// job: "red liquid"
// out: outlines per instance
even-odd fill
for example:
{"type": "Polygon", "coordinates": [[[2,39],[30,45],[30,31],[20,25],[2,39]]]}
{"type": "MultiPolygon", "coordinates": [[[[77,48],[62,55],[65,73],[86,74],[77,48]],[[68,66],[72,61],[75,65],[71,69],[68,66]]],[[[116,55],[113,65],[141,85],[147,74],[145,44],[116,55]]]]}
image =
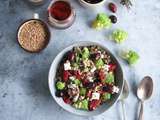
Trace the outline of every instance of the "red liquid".
{"type": "Polygon", "coordinates": [[[68,18],[70,16],[71,12],[71,6],[69,5],[70,4],[64,1],[57,1],[54,3],[53,4],[50,9],[49,11],[52,17],[58,20],[64,20],[68,18]]]}

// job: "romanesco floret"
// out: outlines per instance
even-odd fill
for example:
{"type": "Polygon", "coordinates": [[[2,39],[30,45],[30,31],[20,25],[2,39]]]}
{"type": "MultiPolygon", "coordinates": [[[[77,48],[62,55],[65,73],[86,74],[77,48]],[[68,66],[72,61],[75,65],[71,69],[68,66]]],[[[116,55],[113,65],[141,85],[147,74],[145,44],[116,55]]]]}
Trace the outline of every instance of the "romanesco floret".
{"type": "Polygon", "coordinates": [[[112,33],[112,37],[114,41],[115,39],[115,42],[120,44],[120,43],[124,42],[127,38],[128,37],[128,33],[123,30],[117,29],[119,30],[117,30],[112,33]]]}
{"type": "Polygon", "coordinates": [[[105,82],[109,84],[114,83],[114,76],[113,72],[109,72],[106,77],[106,78],[105,82]]]}
{"type": "Polygon", "coordinates": [[[111,94],[109,93],[104,93],[102,96],[102,100],[105,101],[111,99],[111,94]]]}
{"type": "Polygon", "coordinates": [[[127,52],[123,52],[122,55],[123,60],[124,59],[131,65],[135,64],[139,59],[140,58],[138,54],[137,52],[136,54],[136,52],[132,50],[128,50],[127,52]]]}
{"type": "Polygon", "coordinates": [[[56,84],[56,88],[59,90],[63,90],[65,87],[65,83],[64,83],[60,81],[59,80],[56,84]]]}
{"type": "Polygon", "coordinates": [[[98,30],[105,28],[109,28],[111,25],[111,21],[108,16],[104,13],[99,13],[96,18],[93,22],[92,24],[92,28],[94,28],[98,30]]]}
{"type": "Polygon", "coordinates": [[[74,107],[78,109],[88,110],[88,106],[89,102],[87,99],[85,99],[81,101],[77,101],[77,102],[73,104],[74,107]]]}

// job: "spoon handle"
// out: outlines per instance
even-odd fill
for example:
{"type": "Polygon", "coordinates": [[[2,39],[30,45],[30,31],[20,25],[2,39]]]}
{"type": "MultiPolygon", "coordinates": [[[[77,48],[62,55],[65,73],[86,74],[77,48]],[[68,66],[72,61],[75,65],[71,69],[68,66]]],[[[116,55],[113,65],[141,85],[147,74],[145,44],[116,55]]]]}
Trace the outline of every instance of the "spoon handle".
{"type": "Polygon", "coordinates": [[[139,119],[137,120],[143,120],[143,101],[139,102],[141,103],[140,113],[139,114],[139,119]]]}
{"type": "Polygon", "coordinates": [[[125,107],[124,100],[121,100],[122,110],[123,116],[122,120],[126,120],[126,114],[125,107]]]}

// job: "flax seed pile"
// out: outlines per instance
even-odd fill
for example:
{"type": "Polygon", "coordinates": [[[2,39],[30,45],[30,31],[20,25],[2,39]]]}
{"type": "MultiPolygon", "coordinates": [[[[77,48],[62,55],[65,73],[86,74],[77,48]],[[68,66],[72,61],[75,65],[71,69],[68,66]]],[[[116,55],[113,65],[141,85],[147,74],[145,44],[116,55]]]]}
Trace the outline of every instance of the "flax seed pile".
{"type": "Polygon", "coordinates": [[[35,20],[31,20],[31,21],[25,23],[21,26],[20,31],[18,35],[18,39],[19,43],[21,46],[22,47],[27,50],[31,52],[37,52],[44,48],[48,42],[48,33],[44,24],[39,21],[35,20]]]}

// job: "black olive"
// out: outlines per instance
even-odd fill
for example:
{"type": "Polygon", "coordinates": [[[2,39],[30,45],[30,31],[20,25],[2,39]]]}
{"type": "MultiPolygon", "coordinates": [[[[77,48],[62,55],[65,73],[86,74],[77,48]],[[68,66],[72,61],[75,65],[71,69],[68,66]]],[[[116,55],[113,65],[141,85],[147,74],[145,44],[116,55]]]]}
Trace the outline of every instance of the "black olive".
{"type": "Polygon", "coordinates": [[[103,86],[102,90],[105,92],[107,92],[111,89],[107,86],[103,86]]]}
{"type": "Polygon", "coordinates": [[[63,91],[56,91],[55,95],[58,97],[62,97],[63,95],[63,91]]]}
{"type": "Polygon", "coordinates": [[[101,81],[99,79],[95,79],[94,82],[99,83],[101,81]]]}
{"type": "Polygon", "coordinates": [[[87,82],[85,86],[90,89],[91,88],[95,87],[94,86],[94,83],[93,82],[89,82],[88,84],[87,82]]]}
{"type": "Polygon", "coordinates": [[[113,15],[109,16],[109,17],[112,23],[116,23],[117,21],[117,17],[113,15]]]}

